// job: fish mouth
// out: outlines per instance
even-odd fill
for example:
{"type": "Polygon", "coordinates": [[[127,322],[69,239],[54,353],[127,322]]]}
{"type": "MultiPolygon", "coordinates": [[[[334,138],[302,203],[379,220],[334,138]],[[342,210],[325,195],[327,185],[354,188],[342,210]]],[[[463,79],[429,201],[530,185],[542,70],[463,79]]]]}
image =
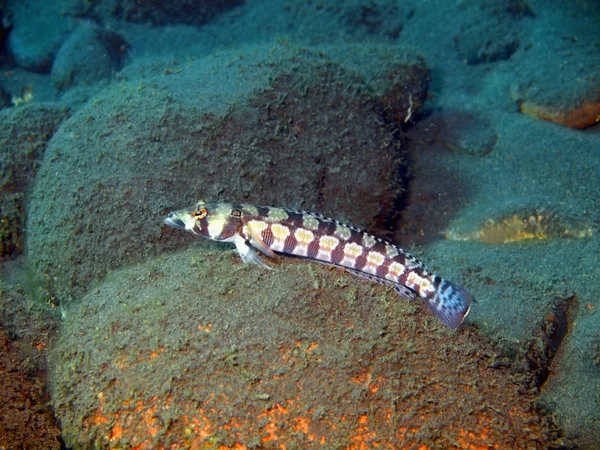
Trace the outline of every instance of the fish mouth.
{"type": "Polygon", "coordinates": [[[184,222],[180,219],[170,214],[163,220],[164,224],[177,229],[186,230],[186,228],[184,222]]]}

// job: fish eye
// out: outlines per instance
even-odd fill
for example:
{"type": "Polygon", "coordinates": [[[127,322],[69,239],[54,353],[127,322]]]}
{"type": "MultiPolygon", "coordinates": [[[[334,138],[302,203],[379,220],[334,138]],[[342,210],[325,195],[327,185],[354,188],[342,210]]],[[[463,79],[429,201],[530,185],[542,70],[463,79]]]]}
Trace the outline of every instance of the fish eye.
{"type": "Polygon", "coordinates": [[[241,217],[242,212],[238,209],[233,209],[230,211],[230,215],[234,217],[241,217]]]}
{"type": "Polygon", "coordinates": [[[207,210],[204,208],[202,208],[192,214],[192,218],[195,220],[200,220],[206,217],[207,213],[207,210]]]}

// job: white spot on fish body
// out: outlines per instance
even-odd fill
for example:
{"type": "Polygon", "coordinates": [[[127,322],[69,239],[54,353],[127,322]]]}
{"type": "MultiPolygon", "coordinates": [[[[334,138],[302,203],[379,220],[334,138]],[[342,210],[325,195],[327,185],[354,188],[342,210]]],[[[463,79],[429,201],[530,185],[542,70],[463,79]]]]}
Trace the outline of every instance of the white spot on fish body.
{"type": "Polygon", "coordinates": [[[385,256],[378,252],[372,251],[371,251],[366,255],[367,263],[368,265],[372,265],[376,267],[377,267],[381,266],[384,262],[385,260],[385,256]]]}
{"type": "Polygon", "coordinates": [[[407,278],[406,283],[408,286],[415,290],[421,295],[425,291],[434,291],[431,282],[427,278],[419,276],[416,272],[410,272],[407,278]]]}
{"type": "Polygon", "coordinates": [[[297,228],[294,233],[294,237],[296,238],[297,244],[293,250],[293,254],[300,256],[307,256],[308,249],[308,245],[313,241],[315,237],[313,232],[309,230],[302,228],[297,228]]]}
{"type": "Polygon", "coordinates": [[[338,246],[340,241],[336,238],[332,236],[330,236],[324,235],[326,236],[321,236],[319,240],[319,247],[324,250],[330,251],[330,252],[334,250],[338,246]]]}
{"type": "Polygon", "coordinates": [[[338,247],[340,240],[332,236],[325,235],[320,237],[319,242],[319,249],[316,258],[317,259],[329,262],[331,262],[332,258],[332,253],[334,249],[338,247]]]}
{"type": "Polygon", "coordinates": [[[303,218],[303,225],[306,229],[311,230],[317,230],[319,226],[319,221],[315,218],[309,215],[304,215],[303,218]]]}
{"type": "Polygon", "coordinates": [[[356,264],[356,258],[362,254],[363,250],[362,246],[355,243],[347,243],[344,247],[344,258],[340,264],[351,268],[355,268],[356,264]]]}
{"type": "Polygon", "coordinates": [[[282,225],[277,223],[271,225],[271,231],[274,237],[274,240],[271,246],[270,245],[271,250],[276,251],[283,252],[286,238],[290,235],[290,231],[288,227],[282,225]]]}
{"type": "Polygon", "coordinates": [[[366,234],[363,234],[362,243],[365,248],[370,248],[374,246],[376,242],[376,239],[368,234],[364,233],[366,234]]]}
{"type": "Polygon", "coordinates": [[[347,227],[346,226],[341,224],[337,224],[334,234],[336,236],[343,240],[349,240],[351,236],[351,230],[347,227]]]}
{"type": "Polygon", "coordinates": [[[398,281],[398,278],[403,274],[405,270],[405,266],[395,261],[388,266],[388,271],[387,278],[392,280],[393,281],[398,281]]]}
{"type": "Polygon", "coordinates": [[[363,250],[362,246],[359,245],[355,243],[347,243],[344,247],[344,254],[349,257],[356,258],[362,254],[363,250]]]}
{"type": "Polygon", "coordinates": [[[249,215],[254,216],[258,216],[259,213],[257,208],[256,207],[252,205],[251,205],[246,204],[242,205],[242,210],[249,215]]]}
{"type": "Polygon", "coordinates": [[[285,220],[289,217],[288,213],[284,210],[280,208],[276,208],[270,207],[272,208],[269,208],[268,214],[265,218],[266,221],[271,222],[280,222],[285,220]]]}
{"type": "Polygon", "coordinates": [[[386,256],[389,258],[393,258],[399,254],[399,253],[395,246],[388,244],[386,244],[386,256]]]}
{"type": "Polygon", "coordinates": [[[263,231],[268,227],[268,223],[267,225],[264,221],[256,220],[252,220],[248,221],[247,226],[250,227],[253,233],[258,236],[261,236],[263,231]]]}

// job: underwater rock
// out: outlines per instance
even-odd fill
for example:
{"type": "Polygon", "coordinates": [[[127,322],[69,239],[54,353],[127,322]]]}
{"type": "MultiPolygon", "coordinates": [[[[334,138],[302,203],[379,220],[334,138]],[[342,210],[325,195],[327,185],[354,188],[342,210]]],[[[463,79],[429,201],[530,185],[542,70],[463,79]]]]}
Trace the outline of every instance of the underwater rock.
{"type": "Polygon", "coordinates": [[[24,246],[25,210],[25,194],[35,176],[48,142],[61,122],[68,114],[67,110],[50,105],[34,104],[0,110],[0,179],[0,259],[15,257],[23,252],[24,246]]]}
{"type": "Polygon", "coordinates": [[[474,64],[487,63],[509,59],[516,51],[519,47],[520,43],[517,32],[502,24],[497,24],[494,28],[485,22],[479,26],[462,27],[460,34],[455,37],[455,44],[460,57],[468,64],[474,64]]]}
{"type": "Polygon", "coordinates": [[[522,113],[530,116],[553,122],[573,128],[578,129],[584,129],[594,125],[600,122],[600,91],[596,93],[590,91],[591,99],[582,100],[582,104],[558,104],[562,100],[556,99],[553,104],[543,105],[537,105],[534,100],[519,101],[519,108],[522,113]]]}
{"type": "Polygon", "coordinates": [[[0,391],[0,448],[7,449],[25,448],[54,450],[64,448],[60,435],[61,431],[49,405],[49,394],[46,383],[47,369],[46,353],[50,340],[54,338],[59,324],[57,318],[53,317],[48,306],[38,301],[33,292],[34,288],[26,277],[20,277],[22,264],[14,262],[3,263],[0,267],[0,377],[2,384],[0,391]]]}
{"type": "Polygon", "coordinates": [[[0,196],[0,261],[9,258],[13,258],[19,255],[23,252],[25,216],[24,199],[24,193],[15,193],[11,194],[3,193],[0,196]]]}
{"type": "Polygon", "coordinates": [[[61,334],[49,358],[53,406],[62,425],[66,444],[75,448],[168,448],[270,448],[274,443],[289,448],[374,448],[416,448],[420,446],[526,448],[552,444],[548,426],[533,407],[533,393],[526,389],[524,377],[511,372],[488,342],[469,328],[449,333],[419,303],[405,301],[387,288],[307,261],[282,259],[275,272],[244,266],[230,253],[205,241],[195,247],[114,271],[79,302],[66,309],[61,334]]]}
{"type": "MultiPolygon", "coordinates": [[[[413,12],[411,5],[405,5],[394,0],[379,0],[375,2],[342,2],[334,0],[327,0],[318,2],[290,2],[285,5],[286,15],[291,19],[288,25],[289,30],[300,29],[307,38],[314,39],[318,36],[330,42],[341,38],[346,40],[355,39],[363,42],[372,39],[378,39],[393,40],[398,39],[406,22],[412,16],[413,12]],[[325,37],[327,33],[331,34],[325,37]]],[[[270,2],[265,2],[267,7],[273,8],[270,2]]]]}
{"type": "Polygon", "coordinates": [[[49,72],[53,59],[64,37],[73,24],[73,19],[69,12],[74,12],[78,0],[70,0],[58,2],[27,2],[19,0],[9,0],[6,5],[7,13],[11,16],[12,27],[7,39],[8,47],[16,62],[23,69],[38,72],[49,72]]]}
{"type": "Polygon", "coordinates": [[[109,78],[123,67],[127,44],[118,34],[104,30],[90,23],[81,23],[68,37],[62,45],[57,53],[52,66],[51,75],[52,81],[56,87],[63,89],[77,84],[88,85],[96,83],[101,80],[109,78]]]}
{"type": "Polygon", "coordinates": [[[598,331],[598,315],[596,309],[590,305],[580,304],[575,300],[577,312],[568,325],[567,333],[550,367],[551,375],[543,386],[540,395],[539,404],[546,412],[554,415],[558,424],[565,430],[565,435],[577,443],[577,448],[590,449],[596,448],[600,439],[600,427],[597,420],[600,409],[600,369],[597,364],[600,335],[598,331]]]}
{"type": "Polygon", "coordinates": [[[496,0],[469,3],[470,11],[464,13],[470,13],[472,18],[471,22],[461,26],[458,34],[454,36],[454,43],[460,58],[469,64],[475,64],[488,63],[508,59],[516,52],[520,45],[518,20],[525,16],[533,16],[533,11],[524,2],[496,0]]]}
{"type": "Polygon", "coordinates": [[[125,69],[123,84],[108,86],[64,124],[54,138],[39,173],[29,209],[27,246],[34,269],[51,296],[63,300],[82,294],[92,282],[116,267],[190,242],[190,238],[162,230],[162,218],[166,211],[194,203],[198,198],[292,207],[316,211],[380,233],[386,231],[387,215],[394,212],[396,201],[405,189],[402,141],[393,124],[386,122],[378,97],[365,79],[387,80],[386,72],[407,62],[405,53],[382,46],[366,49],[364,57],[371,61],[360,74],[335,58],[348,52],[346,46],[329,49],[297,48],[287,44],[254,48],[246,56],[238,49],[178,65],[153,63],[150,70],[125,69]]]}
{"type": "Polygon", "coordinates": [[[165,2],[146,0],[100,0],[87,3],[82,9],[80,15],[105,23],[117,19],[138,23],[146,23],[154,25],[185,24],[199,25],[207,22],[219,14],[244,3],[243,0],[176,0],[165,2]]]}
{"type": "Polygon", "coordinates": [[[382,36],[391,39],[397,39],[402,31],[404,20],[411,14],[404,11],[399,3],[393,0],[385,0],[376,2],[339,2],[335,1],[330,3],[330,9],[335,15],[336,9],[348,33],[358,38],[368,35],[382,36]]]}
{"type": "MultiPolygon", "coordinates": [[[[527,51],[529,55],[519,66],[519,78],[512,88],[512,97],[523,114],[563,125],[575,129],[585,129],[600,122],[600,49],[598,38],[598,10],[587,13],[574,11],[576,5],[563,5],[569,12],[559,12],[548,17],[552,29],[561,30],[554,33],[548,33],[543,42],[535,42],[530,45],[527,51]],[[543,60],[543,66],[538,62],[543,60]]],[[[578,6],[584,7],[585,2],[578,2],[578,6]]]]}
{"type": "MultiPolygon", "coordinates": [[[[12,342],[4,329],[0,325],[0,376],[2,380],[2,388],[0,392],[0,448],[6,449],[27,448],[35,448],[51,450],[58,450],[63,448],[61,438],[61,430],[53,417],[47,404],[48,400],[44,387],[44,371],[37,372],[31,368],[30,355],[23,353],[22,342],[12,342]]],[[[45,348],[46,343],[37,343],[45,348]]]]}
{"type": "Polygon", "coordinates": [[[389,86],[381,96],[381,102],[387,115],[390,119],[395,121],[401,126],[414,123],[417,119],[425,101],[426,101],[429,84],[431,80],[430,71],[422,59],[421,63],[399,66],[388,74],[388,84],[389,86]]]}

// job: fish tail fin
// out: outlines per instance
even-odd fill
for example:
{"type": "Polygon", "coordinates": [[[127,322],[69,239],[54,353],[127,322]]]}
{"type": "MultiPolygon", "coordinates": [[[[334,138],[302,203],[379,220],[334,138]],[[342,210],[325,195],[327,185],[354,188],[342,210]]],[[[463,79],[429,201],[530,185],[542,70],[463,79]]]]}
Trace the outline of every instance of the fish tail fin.
{"type": "Polygon", "coordinates": [[[445,325],[451,329],[455,329],[461,324],[468,313],[473,299],[471,295],[464,289],[445,279],[438,278],[440,283],[433,283],[438,286],[434,292],[423,297],[424,300],[432,311],[441,321],[445,325]]]}

